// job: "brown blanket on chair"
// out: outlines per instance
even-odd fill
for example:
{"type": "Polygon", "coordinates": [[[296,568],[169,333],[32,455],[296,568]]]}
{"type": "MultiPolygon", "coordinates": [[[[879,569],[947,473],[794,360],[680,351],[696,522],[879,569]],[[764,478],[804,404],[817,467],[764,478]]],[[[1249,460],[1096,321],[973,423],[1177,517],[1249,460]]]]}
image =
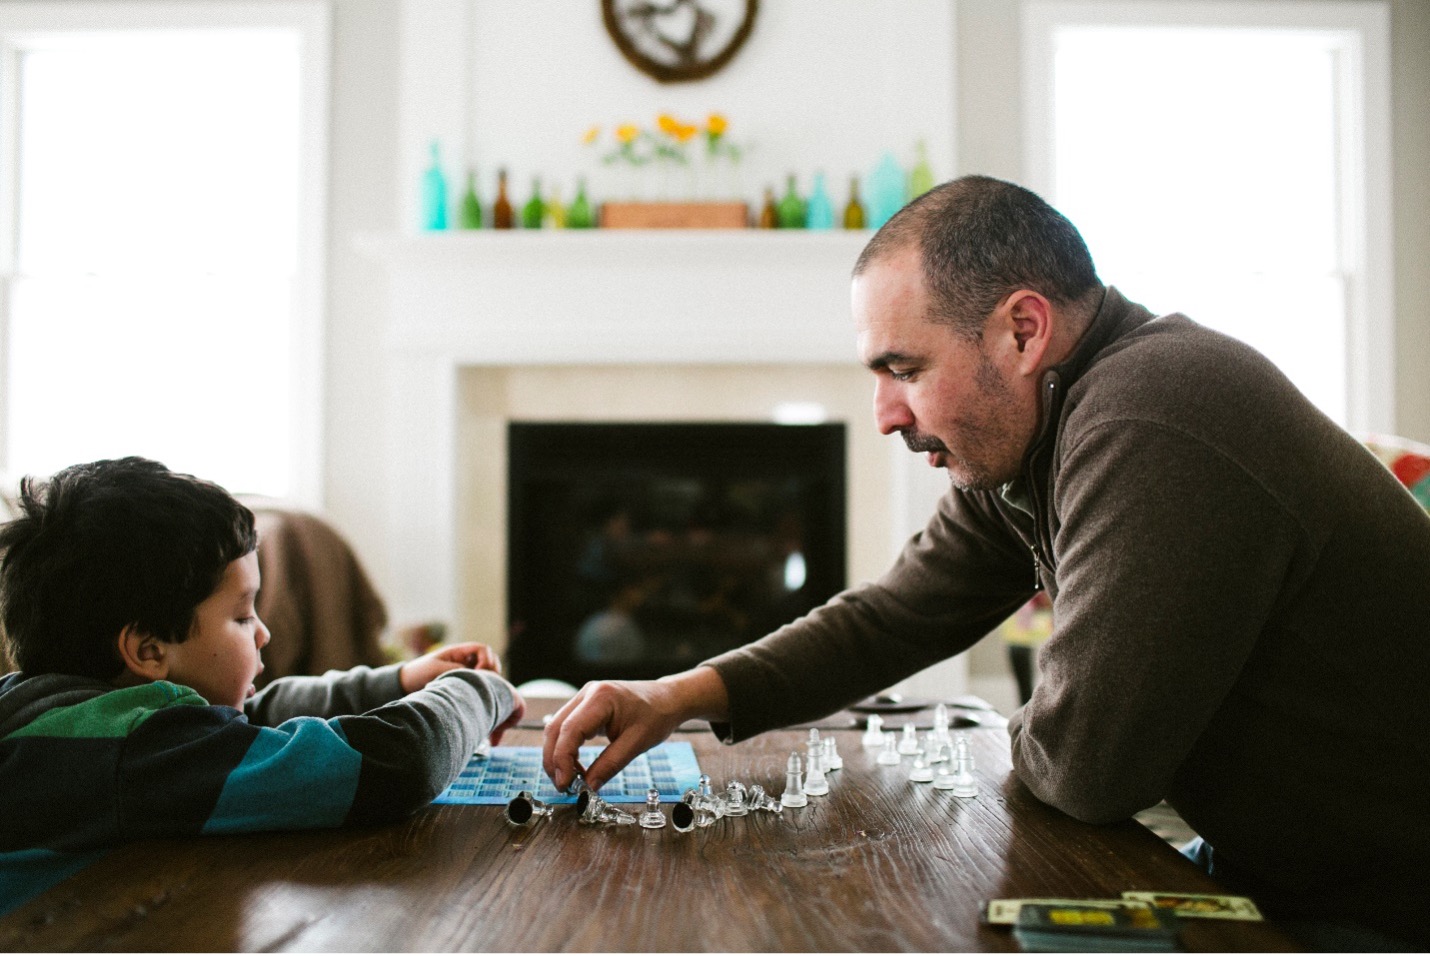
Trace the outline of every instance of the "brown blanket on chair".
{"type": "Polygon", "coordinates": [[[260,539],[258,553],[262,584],[257,603],[258,614],[272,632],[272,640],[263,653],[265,668],[260,684],[281,676],[322,673],[330,669],[346,669],[361,664],[376,666],[386,662],[378,640],[387,622],[387,610],[350,546],[329,524],[312,514],[275,506],[269,500],[248,498],[243,501],[254,512],[260,539]]]}

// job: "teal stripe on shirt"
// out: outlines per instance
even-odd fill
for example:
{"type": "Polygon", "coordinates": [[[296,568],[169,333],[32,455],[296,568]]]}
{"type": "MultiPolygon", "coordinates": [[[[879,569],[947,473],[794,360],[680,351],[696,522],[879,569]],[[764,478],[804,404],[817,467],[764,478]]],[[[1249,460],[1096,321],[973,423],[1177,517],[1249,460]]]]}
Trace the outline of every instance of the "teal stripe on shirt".
{"type": "Polygon", "coordinates": [[[296,717],[272,728],[261,728],[239,765],[229,774],[216,805],[202,832],[209,834],[330,827],[342,825],[356,795],[362,759],[360,753],[350,746],[338,725],[315,717],[296,717]]]}
{"type": "Polygon", "coordinates": [[[10,912],[97,860],[105,851],[71,853],[42,849],[29,849],[9,852],[0,852],[0,915],[10,912]]]}

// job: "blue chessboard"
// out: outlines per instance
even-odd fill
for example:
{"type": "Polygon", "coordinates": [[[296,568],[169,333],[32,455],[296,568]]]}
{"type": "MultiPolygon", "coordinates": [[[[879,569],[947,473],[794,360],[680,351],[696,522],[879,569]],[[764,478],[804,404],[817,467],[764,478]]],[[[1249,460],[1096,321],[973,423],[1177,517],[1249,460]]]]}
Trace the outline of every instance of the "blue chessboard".
{"type": "MultiPolygon", "coordinates": [[[[474,756],[459,776],[433,803],[442,804],[505,805],[522,790],[529,790],[547,804],[572,804],[576,796],[558,794],[542,769],[542,750],[538,747],[497,746],[486,757],[474,756]]],[[[697,785],[701,772],[691,744],[686,741],[661,744],[634,760],[600,789],[600,797],[611,803],[645,803],[648,788],[658,788],[663,803],[677,803],[685,791],[697,785]]],[[[580,764],[589,767],[604,747],[581,747],[580,764]]]]}

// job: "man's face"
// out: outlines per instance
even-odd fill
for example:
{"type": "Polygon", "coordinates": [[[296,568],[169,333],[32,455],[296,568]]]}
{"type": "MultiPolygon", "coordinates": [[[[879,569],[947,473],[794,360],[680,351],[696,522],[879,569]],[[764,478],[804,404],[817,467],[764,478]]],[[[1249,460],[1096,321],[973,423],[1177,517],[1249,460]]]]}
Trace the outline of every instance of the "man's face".
{"type": "Polygon", "coordinates": [[[876,424],[882,434],[900,433],[911,450],[926,453],[929,465],[946,469],[954,485],[965,490],[993,490],[1016,477],[1037,422],[1036,396],[1014,372],[1017,350],[1009,333],[1005,342],[998,309],[985,329],[983,339],[976,342],[930,320],[930,304],[917,248],[905,248],[877,260],[852,282],[852,303],[861,361],[876,374],[874,405],[876,424]]]}
{"type": "Polygon", "coordinates": [[[217,589],[197,606],[188,639],[167,647],[169,667],[166,679],[193,688],[211,704],[242,708],[246,698],[254,693],[254,682],[263,668],[259,652],[269,642],[269,632],[257,615],[254,604],[260,581],[256,551],[229,563],[217,589]]]}

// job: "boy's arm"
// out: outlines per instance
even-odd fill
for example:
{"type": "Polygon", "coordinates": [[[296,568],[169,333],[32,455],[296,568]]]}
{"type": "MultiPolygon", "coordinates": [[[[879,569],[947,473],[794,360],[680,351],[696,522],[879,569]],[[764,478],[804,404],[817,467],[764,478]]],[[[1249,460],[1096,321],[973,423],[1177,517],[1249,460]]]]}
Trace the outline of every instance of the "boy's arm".
{"type": "Polygon", "coordinates": [[[296,676],[276,679],[244,704],[244,712],[252,723],[262,726],[275,726],[293,717],[308,716],[327,718],[366,712],[403,697],[400,675],[402,664],[393,664],[377,668],[358,666],[346,671],[332,670],[320,676],[296,676]]]}
{"type": "Polygon", "coordinates": [[[456,777],[477,745],[516,710],[520,697],[505,680],[489,672],[455,670],[432,681],[426,688],[364,714],[324,720],[301,716],[272,727],[256,727],[217,707],[170,707],[153,715],[130,736],[120,773],[120,838],[127,839],[197,833],[228,833],[329,827],[398,821],[426,805],[456,777]]]}

